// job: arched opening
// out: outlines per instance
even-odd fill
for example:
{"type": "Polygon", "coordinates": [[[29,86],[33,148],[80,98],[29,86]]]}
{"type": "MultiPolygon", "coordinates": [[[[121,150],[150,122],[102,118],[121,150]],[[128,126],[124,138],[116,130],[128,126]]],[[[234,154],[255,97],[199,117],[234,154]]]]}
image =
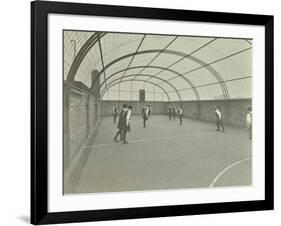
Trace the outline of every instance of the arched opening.
{"type": "MultiPolygon", "coordinates": [[[[209,187],[213,179],[207,176],[217,170],[216,159],[221,159],[220,166],[235,158],[234,149],[242,156],[251,153],[251,143],[247,137],[246,116],[252,101],[251,91],[252,83],[252,44],[250,39],[238,38],[202,37],[173,35],[102,32],[64,31],[64,174],[64,193],[137,191],[144,190],[209,187]],[[124,116],[120,123],[126,123],[126,129],[120,129],[119,119],[124,116]],[[129,138],[129,146],[122,145],[126,137],[129,138]],[[115,133],[119,130],[123,131],[120,139],[115,133]],[[199,172],[196,180],[191,172],[199,172]],[[122,110],[130,113],[129,117],[123,115],[122,110]],[[226,133],[218,133],[217,128],[226,131],[226,133]],[[130,121],[130,134],[128,126],[130,121]],[[141,92],[145,97],[141,98],[141,92]]],[[[248,185],[250,180],[250,163],[245,161],[247,178],[239,184],[248,185]]],[[[225,186],[231,186],[230,182],[225,182],[225,186]]]]}

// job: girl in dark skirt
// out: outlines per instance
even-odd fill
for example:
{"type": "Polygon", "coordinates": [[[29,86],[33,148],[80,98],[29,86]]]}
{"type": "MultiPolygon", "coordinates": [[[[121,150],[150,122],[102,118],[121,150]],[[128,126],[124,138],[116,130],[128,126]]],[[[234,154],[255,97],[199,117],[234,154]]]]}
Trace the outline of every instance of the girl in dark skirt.
{"type": "Polygon", "coordinates": [[[142,112],[143,122],[143,126],[146,127],[146,121],[148,120],[149,108],[148,107],[144,107],[142,112]]]}
{"type": "Polygon", "coordinates": [[[117,142],[118,142],[117,138],[120,134],[120,139],[122,142],[123,138],[123,133],[126,122],[126,118],[125,114],[127,110],[127,106],[128,105],[124,104],[122,110],[120,111],[119,118],[117,126],[118,131],[117,132],[114,138],[114,141],[117,142]]]}

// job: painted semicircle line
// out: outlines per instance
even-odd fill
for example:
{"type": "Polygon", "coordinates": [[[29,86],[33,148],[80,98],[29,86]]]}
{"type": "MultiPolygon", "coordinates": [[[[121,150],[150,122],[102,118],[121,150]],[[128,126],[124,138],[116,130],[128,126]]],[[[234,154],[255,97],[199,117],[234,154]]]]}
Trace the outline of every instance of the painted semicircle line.
{"type": "Polygon", "coordinates": [[[216,183],[227,171],[236,166],[242,163],[250,160],[251,158],[249,157],[244,159],[243,159],[235,162],[225,168],[220,172],[217,175],[213,180],[209,186],[210,187],[214,187],[216,183]]]}

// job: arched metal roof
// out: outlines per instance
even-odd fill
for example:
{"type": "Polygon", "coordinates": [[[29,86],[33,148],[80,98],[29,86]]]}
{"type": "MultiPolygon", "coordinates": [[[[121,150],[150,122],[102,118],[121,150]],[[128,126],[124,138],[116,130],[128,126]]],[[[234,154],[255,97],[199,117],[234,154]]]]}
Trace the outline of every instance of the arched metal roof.
{"type": "Polygon", "coordinates": [[[94,69],[99,71],[101,93],[102,97],[109,96],[103,94],[116,91],[116,86],[119,91],[128,92],[137,91],[146,84],[146,90],[161,92],[167,96],[166,100],[176,101],[187,100],[223,99],[236,98],[251,98],[251,86],[252,70],[251,66],[252,50],[252,40],[246,39],[211,37],[202,37],[167,35],[141,34],[93,32],[64,31],[64,79],[70,82],[75,80],[80,81],[90,88],[91,84],[91,73],[94,69]]]}

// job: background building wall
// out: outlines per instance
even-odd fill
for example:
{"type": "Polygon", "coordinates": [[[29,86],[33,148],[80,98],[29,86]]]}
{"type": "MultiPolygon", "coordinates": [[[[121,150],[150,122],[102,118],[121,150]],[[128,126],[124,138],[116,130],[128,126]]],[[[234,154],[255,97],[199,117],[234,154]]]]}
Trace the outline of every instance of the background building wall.
{"type": "Polygon", "coordinates": [[[132,105],[133,108],[132,111],[133,114],[141,114],[141,110],[143,106],[151,105],[153,114],[162,114],[166,112],[166,102],[159,102],[161,101],[156,102],[152,102],[148,101],[144,102],[134,101],[101,101],[101,115],[103,116],[107,116],[112,115],[112,111],[113,107],[115,104],[118,106],[119,112],[122,107],[123,104],[132,105]]]}
{"type": "Polygon", "coordinates": [[[119,107],[119,111],[123,104],[131,104],[133,107],[133,114],[141,114],[141,110],[142,106],[146,105],[150,105],[152,108],[152,114],[168,114],[167,110],[169,106],[182,106],[184,117],[190,118],[203,121],[214,122],[215,118],[213,107],[216,106],[220,108],[222,112],[224,123],[227,125],[238,126],[243,127],[247,126],[245,121],[247,110],[247,106],[251,105],[252,101],[251,99],[233,99],[231,100],[218,100],[196,101],[170,102],[149,102],[127,101],[101,101],[101,116],[107,116],[112,115],[112,109],[115,104],[119,107]]]}

